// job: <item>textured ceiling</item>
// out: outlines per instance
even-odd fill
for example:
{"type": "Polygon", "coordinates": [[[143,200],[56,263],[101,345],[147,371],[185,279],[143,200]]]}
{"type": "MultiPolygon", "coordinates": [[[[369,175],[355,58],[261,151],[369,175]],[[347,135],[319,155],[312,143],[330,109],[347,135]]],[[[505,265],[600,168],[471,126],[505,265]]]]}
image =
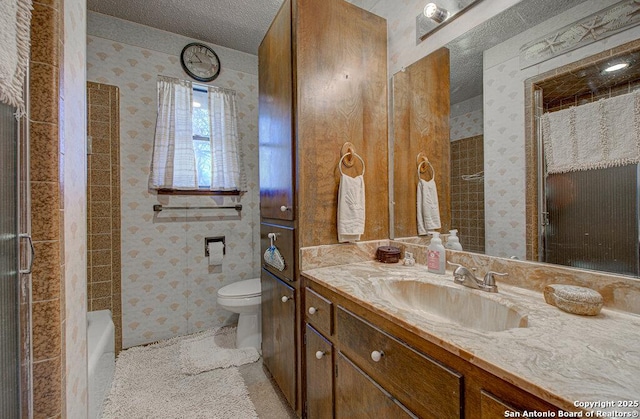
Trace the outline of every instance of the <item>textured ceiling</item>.
{"type": "MultiPolygon", "coordinates": [[[[89,10],[104,14],[244,52],[257,55],[258,47],[283,0],[87,0],[87,6],[89,10]]],[[[454,104],[482,94],[482,55],[483,51],[584,1],[580,0],[528,0],[521,2],[463,35],[447,45],[451,51],[451,103],[454,104]]],[[[346,0],[364,9],[371,10],[381,3],[399,0],[346,0]]]]}
{"type": "Polygon", "coordinates": [[[450,49],[451,65],[451,104],[455,104],[482,94],[483,56],[484,51],[585,1],[583,0],[537,0],[535,1],[523,1],[479,25],[456,39],[446,46],[450,49]]]}
{"type": "MultiPolygon", "coordinates": [[[[211,43],[251,54],[257,55],[258,47],[283,0],[117,0],[87,0],[87,6],[89,10],[211,43]]],[[[349,2],[370,11],[378,2],[391,0],[349,0],[349,2]]]]}
{"type": "Polygon", "coordinates": [[[283,0],[138,0],[87,0],[87,6],[89,10],[123,19],[170,32],[256,55],[259,45],[283,0]]]}

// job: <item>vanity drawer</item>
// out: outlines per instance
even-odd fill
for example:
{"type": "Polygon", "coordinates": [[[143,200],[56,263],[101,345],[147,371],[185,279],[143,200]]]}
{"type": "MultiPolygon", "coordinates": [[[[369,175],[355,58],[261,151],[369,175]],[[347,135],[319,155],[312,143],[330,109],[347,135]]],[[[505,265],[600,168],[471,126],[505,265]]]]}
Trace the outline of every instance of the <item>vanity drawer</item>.
{"type": "Polygon", "coordinates": [[[338,307],[337,320],[337,336],[341,346],[340,350],[349,356],[353,362],[408,408],[422,418],[460,418],[462,414],[463,379],[461,375],[413,349],[341,307],[338,307]],[[382,354],[378,361],[373,360],[375,350],[382,354]]]}
{"type": "Polygon", "coordinates": [[[308,323],[312,324],[317,330],[329,336],[333,335],[333,324],[332,320],[333,314],[333,304],[328,300],[308,287],[305,287],[305,315],[308,323]]]}
{"type": "Polygon", "coordinates": [[[295,267],[294,251],[295,247],[294,238],[294,229],[288,227],[275,225],[267,223],[261,223],[261,252],[260,256],[262,261],[262,266],[267,270],[281,279],[291,281],[295,281],[295,267]],[[265,263],[264,258],[264,254],[270,245],[269,233],[276,233],[276,239],[273,244],[279,251],[285,262],[284,270],[281,271],[272,266],[265,263]]]}

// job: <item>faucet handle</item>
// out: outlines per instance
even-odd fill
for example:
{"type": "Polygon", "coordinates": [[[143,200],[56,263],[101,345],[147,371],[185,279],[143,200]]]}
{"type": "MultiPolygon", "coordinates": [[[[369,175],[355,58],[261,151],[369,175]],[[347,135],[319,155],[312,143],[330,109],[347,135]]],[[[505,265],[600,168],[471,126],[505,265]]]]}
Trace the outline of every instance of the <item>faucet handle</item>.
{"type": "Polygon", "coordinates": [[[502,273],[491,271],[490,271],[485,274],[484,279],[484,285],[487,286],[495,286],[495,280],[494,276],[506,276],[509,274],[507,273],[502,273]]]}
{"type": "Polygon", "coordinates": [[[451,265],[457,268],[463,268],[464,266],[460,264],[455,263],[448,261],[447,260],[447,264],[451,265]]]}

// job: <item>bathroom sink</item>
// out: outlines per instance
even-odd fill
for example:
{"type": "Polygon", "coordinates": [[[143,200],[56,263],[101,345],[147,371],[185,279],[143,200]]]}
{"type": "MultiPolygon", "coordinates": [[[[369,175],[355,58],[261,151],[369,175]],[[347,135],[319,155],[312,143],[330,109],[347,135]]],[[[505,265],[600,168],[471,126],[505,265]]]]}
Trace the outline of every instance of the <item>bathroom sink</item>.
{"type": "Polygon", "coordinates": [[[502,301],[500,296],[495,294],[490,295],[464,288],[411,280],[395,281],[380,281],[378,289],[380,297],[390,302],[400,309],[408,310],[435,320],[442,319],[453,322],[465,327],[483,331],[501,331],[515,328],[528,327],[528,316],[510,302],[502,301]]]}

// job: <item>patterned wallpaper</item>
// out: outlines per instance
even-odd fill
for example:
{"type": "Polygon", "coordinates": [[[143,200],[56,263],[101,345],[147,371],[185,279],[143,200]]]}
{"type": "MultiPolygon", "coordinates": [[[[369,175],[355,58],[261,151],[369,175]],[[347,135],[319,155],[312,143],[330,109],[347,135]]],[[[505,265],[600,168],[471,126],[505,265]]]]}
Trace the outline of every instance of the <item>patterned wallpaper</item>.
{"type": "Polygon", "coordinates": [[[64,174],[63,188],[64,204],[64,281],[65,317],[63,336],[66,373],[66,390],[62,391],[66,403],[66,413],[62,417],[75,418],[86,418],[88,405],[87,382],[87,360],[86,321],[87,299],[86,272],[86,125],[86,47],[85,43],[86,31],[86,8],[84,0],[64,0],[64,54],[62,71],[61,125],[61,170],[64,174]]]}
{"type": "Polygon", "coordinates": [[[485,176],[486,253],[497,256],[517,256],[524,260],[526,256],[526,215],[524,81],[529,78],[640,37],[640,27],[636,27],[531,67],[521,70],[519,56],[520,46],[549,32],[581,18],[607,5],[600,0],[591,0],[492,48],[485,53],[484,72],[485,176]]]}
{"type": "Polygon", "coordinates": [[[216,301],[216,293],[219,288],[235,281],[256,277],[259,273],[259,207],[257,135],[258,115],[257,58],[237,51],[233,60],[225,60],[233,51],[227,49],[221,54],[222,70],[219,77],[211,84],[236,90],[238,101],[239,129],[249,192],[240,198],[221,197],[158,196],[149,193],[147,187],[156,115],[156,74],[187,79],[179,63],[180,48],[167,54],[165,44],[156,40],[157,48],[152,48],[156,39],[171,39],[175,45],[186,45],[191,39],[101,15],[101,34],[109,33],[110,39],[92,34],[93,13],[90,13],[87,42],[87,80],[119,86],[120,92],[122,247],[122,319],[124,348],[190,333],[225,324],[232,314],[219,308],[216,301]],[[225,235],[227,248],[222,267],[209,267],[204,255],[204,237],[225,235]],[[152,205],[190,206],[230,205],[237,202],[244,206],[240,216],[235,210],[166,210],[156,214],[152,210],[152,205]],[[231,69],[231,63],[245,63],[231,69]]]}
{"type": "Polygon", "coordinates": [[[450,140],[453,141],[471,137],[483,135],[483,100],[482,96],[478,96],[460,103],[451,105],[450,116],[450,140]]]}

